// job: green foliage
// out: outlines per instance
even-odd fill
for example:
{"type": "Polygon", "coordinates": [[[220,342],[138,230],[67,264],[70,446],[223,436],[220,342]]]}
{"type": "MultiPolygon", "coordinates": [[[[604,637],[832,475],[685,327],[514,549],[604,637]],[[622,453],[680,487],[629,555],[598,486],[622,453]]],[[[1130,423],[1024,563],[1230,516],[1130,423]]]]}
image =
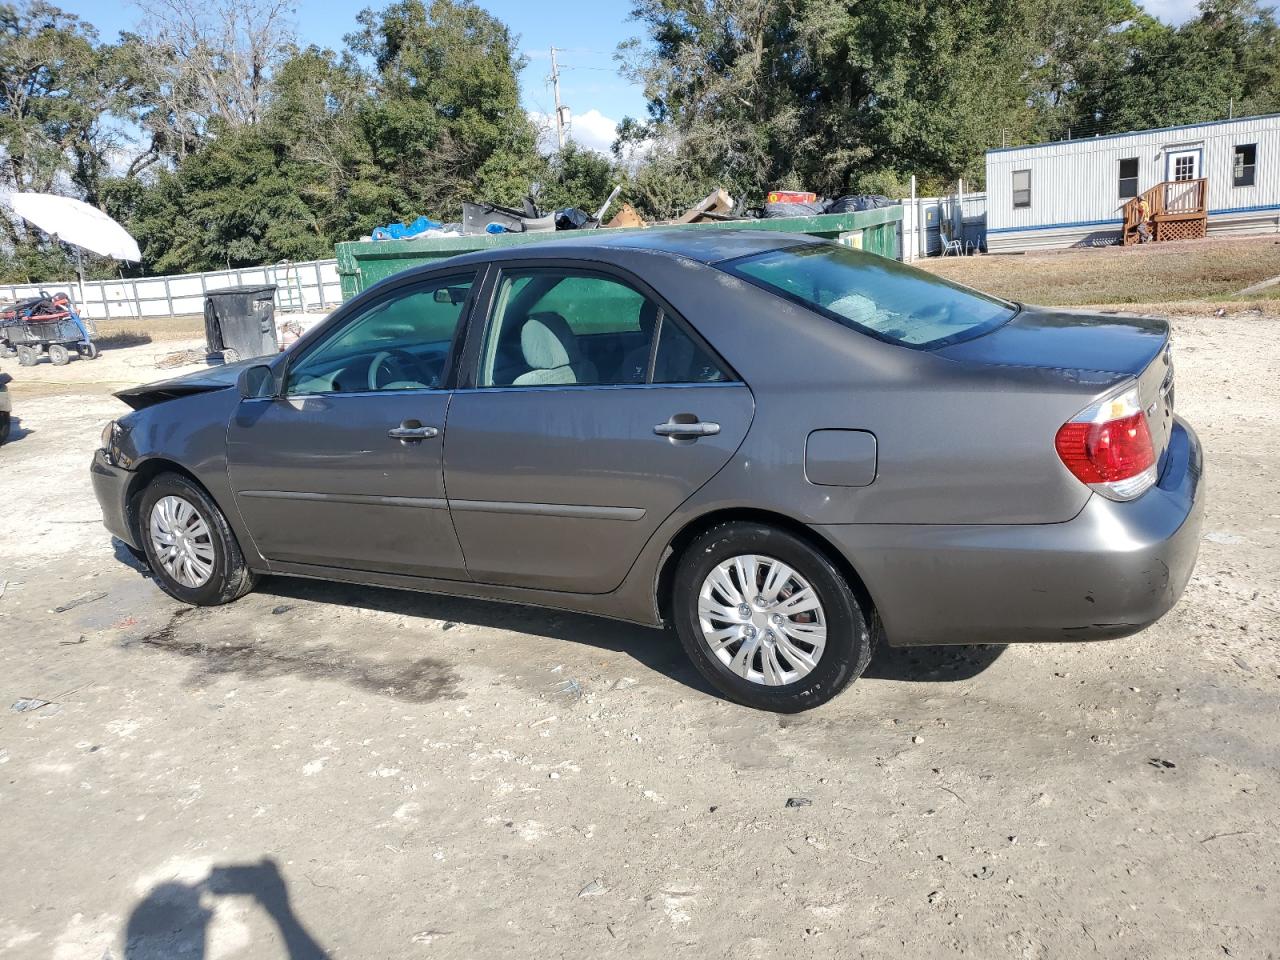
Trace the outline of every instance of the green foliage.
{"type": "Polygon", "coordinates": [[[538,202],[540,207],[548,210],[576,206],[592,214],[608,197],[615,185],[626,182],[626,172],[601,154],[580,147],[570,140],[564,148],[550,158],[538,202]]]}
{"type": "Polygon", "coordinates": [[[358,115],[375,163],[396,193],[399,217],[424,212],[438,219],[457,219],[462,201],[479,196],[502,203],[518,202],[541,167],[534,127],[520,105],[518,75],[525,63],[516,50],[507,26],[468,0],[403,0],[379,12],[368,8],[357,17],[361,29],[347,38],[353,52],[373,59],[375,70],[373,95],[362,106],[358,115]]]}
{"type": "Polygon", "coordinates": [[[1145,15],[1133,0],[962,0],[930,4],[905,0],[633,0],[633,14],[646,36],[619,46],[627,74],[643,83],[650,106],[647,121],[625,120],[620,131],[622,145],[656,144],[649,163],[664,165],[679,181],[663,185],[669,194],[696,195],[711,176],[751,203],[769,188],[800,186],[819,193],[900,192],[914,173],[923,191],[949,188],[959,178],[981,186],[985,150],[995,146],[1223,118],[1234,103],[1236,116],[1280,110],[1280,43],[1274,13],[1250,0],[1204,0],[1198,17],[1178,29],[1145,15]]]}

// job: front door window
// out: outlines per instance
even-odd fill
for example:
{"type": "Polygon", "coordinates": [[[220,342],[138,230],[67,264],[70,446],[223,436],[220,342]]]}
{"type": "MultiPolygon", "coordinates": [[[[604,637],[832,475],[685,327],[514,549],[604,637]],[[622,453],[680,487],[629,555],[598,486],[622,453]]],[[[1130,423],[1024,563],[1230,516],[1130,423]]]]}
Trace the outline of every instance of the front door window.
{"type": "Polygon", "coordinates": [[[287,396],[360,393],[390,390],[438,390],[445,379],[446,365],[472,283],[473,276],[452,277],[391,296],[368,308],[289,368],[286,389],[287,396]]]}

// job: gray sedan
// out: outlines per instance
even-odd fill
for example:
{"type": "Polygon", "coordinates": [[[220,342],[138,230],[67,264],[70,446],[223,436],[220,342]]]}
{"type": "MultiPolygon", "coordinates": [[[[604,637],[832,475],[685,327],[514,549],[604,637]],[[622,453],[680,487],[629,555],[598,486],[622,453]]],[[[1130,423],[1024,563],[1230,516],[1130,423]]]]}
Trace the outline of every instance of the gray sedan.
{"type": "Polygon", "coordinates": [[[1106,639],[1136,633],[1177,601],[1195,562],[1203,507],[1201,450],[1192,429],[1174,414],[1174,377],[1167,324],[1018,306],[840,245],[764,232],[689,229],[593,233],[465,256],[401,273],[356,296],[285,354],[118,393],[135,411],[108,425],[91,471],[108,530],[146,558],[161,589],[190,604],[222,604],[247,593],[261,574],[304,576],[545,605],[674,628],[693,663],[725,695],[748,705],[789,712],[822,704],[863,672],[877,641],[896,646],[1106,639]]]}

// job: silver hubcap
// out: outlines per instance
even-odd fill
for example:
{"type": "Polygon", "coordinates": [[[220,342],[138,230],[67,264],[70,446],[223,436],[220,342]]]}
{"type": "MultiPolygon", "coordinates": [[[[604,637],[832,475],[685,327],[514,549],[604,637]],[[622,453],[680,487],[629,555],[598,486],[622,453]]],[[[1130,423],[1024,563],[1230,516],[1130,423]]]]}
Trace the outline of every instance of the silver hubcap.
{"type": "Polygon", "coordinates": [[[816,667],[825,646],[827,630],[823,607],[815,590],[801,575],[778,559],[757,555],[741,555],[718,564],[704,580],[699,595],[698,616],[703,638],[712,653],[732,671],[751,682],[772,686],[787,685],[809,674],[816,667]]]}
{"type": "Polygon", "coordinates": [[[198,589],[212,577],[216,555],[208,526],[205,521],[188,501],[176,496],[166,496],[157,501],[152,509],[149,522],[150,537],[155,553],[166,572],[182,586],[198,589]]]}

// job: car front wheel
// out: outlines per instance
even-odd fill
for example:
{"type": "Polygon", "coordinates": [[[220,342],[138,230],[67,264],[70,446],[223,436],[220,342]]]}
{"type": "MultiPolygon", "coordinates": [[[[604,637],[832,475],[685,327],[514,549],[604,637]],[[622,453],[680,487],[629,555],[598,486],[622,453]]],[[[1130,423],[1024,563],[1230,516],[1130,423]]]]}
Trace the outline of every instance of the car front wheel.
{"type": "Polygon", "coordinates": [[[183,602],[202,606],[225,604],[251,591],[256,578],[246,565],[233,533],[219,508],[198,485],[175,472],[158,475],[143,491],[138,505],[139,533],[148,564],[157,582],[166,593],[183,602]]]}
{"type": "Polygon", "coordinates": [[[862,673],[870,659],[876,632],[871,612],[865,611],[841,572],[818,549],[790,533],[761,523],[732,521],[715,526],[694,539],[678,560],[672,597],[672,614],[679,639],[696,667],[721,693],[742,704],[776,712],[799,712],[827,702],[862,673]]]}

